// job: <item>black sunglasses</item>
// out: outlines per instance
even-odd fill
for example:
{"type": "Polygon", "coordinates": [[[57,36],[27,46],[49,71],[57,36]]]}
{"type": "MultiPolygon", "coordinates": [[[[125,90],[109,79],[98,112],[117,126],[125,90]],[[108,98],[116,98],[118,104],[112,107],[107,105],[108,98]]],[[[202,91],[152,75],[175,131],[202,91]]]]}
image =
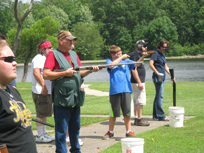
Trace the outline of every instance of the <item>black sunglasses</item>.
{"type": "Polygon", "coordinates": [[[11,62],[15,61],[15,57],[13,56],[10,56],[6,57],[0,57],[0,59],[2,59],[6,62],[13,63],[11,62]]]}

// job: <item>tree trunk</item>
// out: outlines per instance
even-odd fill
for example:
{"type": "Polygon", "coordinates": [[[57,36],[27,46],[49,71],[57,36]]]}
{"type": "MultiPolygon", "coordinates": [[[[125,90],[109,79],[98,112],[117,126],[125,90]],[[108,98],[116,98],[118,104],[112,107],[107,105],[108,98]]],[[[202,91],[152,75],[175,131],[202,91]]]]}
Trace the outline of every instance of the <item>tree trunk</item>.
{"type": "Polygon", "coordinates": [[[18,25],[18,29],[16,34],[16,38],[13,44],[13,52],[15,56],[16,52],[16,51],[18,47],[21,33],[22,28],[22,24],[20,22],[18,25]]]}
{"type": "Polygon", "coordinates": [[[31,54],[29,54],[26,58],[24,64],[24,73],[22,78],[22,82],[25,82],[27,77],[28,71],[28,64],[31,57],[31,54]]]}
{"type": "Polygon", "coordinates": [[[16,54],[16,50],[17,50],[19,44],[20,36],[23,24],[24,21],[30,12],[31,12],[33,4],[33,3],[36,1],[32,0],[31,1],[29,5],[27,10],[21,18],[19,18],[18,7],[17,9],[18,4],[18,0],[15,0],[14,3],[14,16],[18,24],[18,27],[15,41],[13,43],[13,53],[16,54]]]}

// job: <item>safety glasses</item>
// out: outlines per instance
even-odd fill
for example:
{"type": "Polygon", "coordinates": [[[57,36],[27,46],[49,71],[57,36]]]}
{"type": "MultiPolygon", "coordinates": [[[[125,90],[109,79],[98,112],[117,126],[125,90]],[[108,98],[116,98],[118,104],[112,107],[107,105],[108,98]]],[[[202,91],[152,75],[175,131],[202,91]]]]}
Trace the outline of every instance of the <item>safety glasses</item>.
{"type": "Polygon", "coordinates": [[[15,61],[15,57],[13,56],[10,56],[6,57],[0,57],[0,59],[4,60],[6,62],[13,63],[11,62],[15,61]]]}
{"type": "Polygon", "coordinates": [[[52,49],[52,47],[53,46],[44,48],[44,50],[48,49],[52,49]]]}
{"type": "Polygon", "coordinates": [[[111,51],[110,54],[114,55],[112,56],[117,56],[122,54],[122,52],[117,52],[119,53],[111,51]]]}

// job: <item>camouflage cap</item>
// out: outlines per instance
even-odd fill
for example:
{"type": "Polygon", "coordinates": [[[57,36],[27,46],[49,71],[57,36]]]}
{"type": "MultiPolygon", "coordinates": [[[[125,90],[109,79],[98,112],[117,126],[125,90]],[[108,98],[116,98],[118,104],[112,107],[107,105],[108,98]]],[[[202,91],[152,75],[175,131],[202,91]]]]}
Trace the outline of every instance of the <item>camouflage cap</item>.
{"type": "Polygon", "coordinates": [[[68,31],[60,31],[57,36],[59,41],[60,38],[65,39],[63,38],[70,40],[74,40],[74,41],[78,40],[78,37],[72,36],[72,34],[68,31]]]}

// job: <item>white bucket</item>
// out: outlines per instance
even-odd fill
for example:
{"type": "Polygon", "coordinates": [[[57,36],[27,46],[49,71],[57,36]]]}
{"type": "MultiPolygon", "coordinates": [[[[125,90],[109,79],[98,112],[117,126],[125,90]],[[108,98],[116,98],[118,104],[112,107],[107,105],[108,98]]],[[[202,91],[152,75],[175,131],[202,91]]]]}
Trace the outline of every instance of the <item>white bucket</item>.
{"type": "Polygon", "coordinates": [[[122,140],[121,138],[122,149],[122,153],[143,153],[144,151],[144,139],[142,138],[123,138],[122,140]]]}
{"type": "Polygon", "coordinates": [[[172,127],[183,127],[184,117],[184,112],[185,114],[184,107],[169,107],[169,126],[172,127]]]}

